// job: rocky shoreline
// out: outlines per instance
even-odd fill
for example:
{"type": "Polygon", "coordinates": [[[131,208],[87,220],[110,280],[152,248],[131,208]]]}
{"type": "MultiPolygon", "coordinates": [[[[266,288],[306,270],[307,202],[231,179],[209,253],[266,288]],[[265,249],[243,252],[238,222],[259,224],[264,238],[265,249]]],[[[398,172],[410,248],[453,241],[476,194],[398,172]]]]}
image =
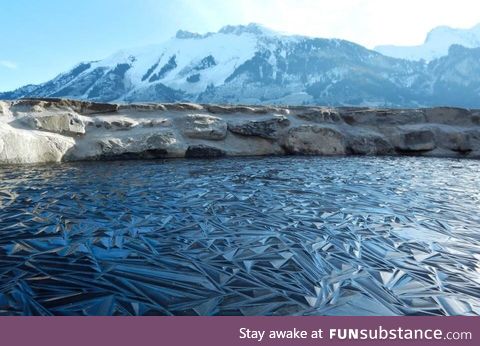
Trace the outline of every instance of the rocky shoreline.
{"type": "Polygon", "coordinates": [[[441,157],[480,158],[480,111],[457,108],[389,109],[312,107],[308,106],[281,107],[271,106],[227,106],[178,103],[172,104],[111,104],[59,99],[22,99],[14,101],[0,101],[0,164],[35,163],[88,160],[144,159],[159,158],[205,158],[229,156],[300,155],[411,155],[441,157]]]}

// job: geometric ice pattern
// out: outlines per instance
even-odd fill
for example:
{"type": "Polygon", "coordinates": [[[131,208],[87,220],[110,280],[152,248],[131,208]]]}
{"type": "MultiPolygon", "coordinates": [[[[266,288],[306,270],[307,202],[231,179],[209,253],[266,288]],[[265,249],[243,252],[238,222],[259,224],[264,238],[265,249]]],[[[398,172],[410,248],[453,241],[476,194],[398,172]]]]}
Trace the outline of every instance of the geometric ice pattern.
{"type": "Polygon", "coordinates": [[[270,157],[203,160],[127,161],[0,167],[0,315],[480,315],[480,161],[430,158],[391,157],[359,158],[270,157]]]}

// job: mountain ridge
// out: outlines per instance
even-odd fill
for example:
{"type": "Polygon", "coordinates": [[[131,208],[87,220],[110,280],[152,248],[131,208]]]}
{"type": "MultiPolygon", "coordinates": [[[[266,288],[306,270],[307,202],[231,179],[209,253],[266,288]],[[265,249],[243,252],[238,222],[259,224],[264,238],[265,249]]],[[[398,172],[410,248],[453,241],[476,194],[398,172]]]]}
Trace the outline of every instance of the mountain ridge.
{"type": "Polygon", "coordinates": [[[0,99],[10,99],[34,97],[60,97],[105,102],[177,102],[314,105],[347,106],[405,107],[438,106],[480,107],[480,74],[472,73],[480,69],[479,52],[474,48],[453,48],[448,54],[429,63],[392,58],[349,41],[338,39],[328,39],[278,33],[257,24],[226,26],[214,33],[198,34],[180,30],[173,38],[161,44],[146,47],[121,50],[102,60],[80,63],[70,70],[42,84],[25,86],[10,92],[0,93],[0,99]],[[445,99],[449,99],[449,104],[444,104],[445,99]]]}
{"type": "Polygon", "coordinates": [[[378,52],[387,56],[416,61],[424,60],[428,62],[447,55],[450,47],[454,44],[461,45],[467,48],[476,48],[480,47],[480,23],[470,28],[464,29],[447,26],[439,26],[432,29],[427,35],[423,43],[419,45],[408,46],[390,45],[381,45],[374,48],[378,52]]]}

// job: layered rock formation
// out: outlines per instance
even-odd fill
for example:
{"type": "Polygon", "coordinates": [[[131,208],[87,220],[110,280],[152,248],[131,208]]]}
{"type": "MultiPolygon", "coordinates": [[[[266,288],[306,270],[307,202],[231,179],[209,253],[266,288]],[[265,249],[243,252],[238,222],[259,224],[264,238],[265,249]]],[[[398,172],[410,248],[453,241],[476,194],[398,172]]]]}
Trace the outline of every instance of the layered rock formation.
{"type": "Polygon", "coordinates": [[[230,106],[187,104],[107,104],[57,99],[25,99],[16,101],[0,102],[0,164],[93,160],[137,159],[190,157],[195,158],[254,155],[411,155],[480,158],[480,111],[455,108],[399,109],[243,106],[230,106]]]}

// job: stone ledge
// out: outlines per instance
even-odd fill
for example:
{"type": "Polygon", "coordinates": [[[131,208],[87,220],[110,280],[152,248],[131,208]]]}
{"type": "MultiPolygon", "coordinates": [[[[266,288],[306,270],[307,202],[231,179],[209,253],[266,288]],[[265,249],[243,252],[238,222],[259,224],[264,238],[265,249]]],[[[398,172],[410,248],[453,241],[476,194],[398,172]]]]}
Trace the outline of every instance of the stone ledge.
{"type": "Polygon", "coordinates": [[[133,159],[183,157],[212,157],[250,155],[408,155],[471,158],[480,158],[480,111],[447,107],[423,109],[389,109],[313,107],[290,106],[204,105],[186,103],[168,104],[110,104],[58,99],[24,99],[15,101],[2,101],[0,117],[0,164],[87,160],[133,159]]]}

